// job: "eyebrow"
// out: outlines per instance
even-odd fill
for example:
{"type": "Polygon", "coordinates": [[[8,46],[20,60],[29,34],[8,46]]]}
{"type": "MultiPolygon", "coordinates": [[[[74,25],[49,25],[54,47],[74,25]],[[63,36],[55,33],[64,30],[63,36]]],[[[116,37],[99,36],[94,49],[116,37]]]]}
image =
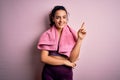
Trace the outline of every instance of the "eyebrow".
{"type": "MultiPolygon", "coordinates": [[[[57,16],[56,14],[56,17],[60,17],[62,16],[57,16]]],[[[62,17],[66,16],[68,15],[65,15],[62,17]]]]}

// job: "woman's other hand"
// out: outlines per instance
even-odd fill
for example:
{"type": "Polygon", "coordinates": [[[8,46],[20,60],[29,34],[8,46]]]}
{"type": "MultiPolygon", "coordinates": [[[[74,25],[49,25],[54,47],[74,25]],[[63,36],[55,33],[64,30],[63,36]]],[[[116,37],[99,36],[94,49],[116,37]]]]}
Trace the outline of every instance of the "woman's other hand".
{"type": "Polygon", "coordinates": [[[85,23],[83,22],[80,29],[78,31],[78,39],[82,40],[82,38],[83,40],[86,35],[85,23]]]}
{"type": "Polygon", "coordinates": [[[75,67],[76,65],[76,64],[69,61],[70,60],[65,60],[64,65],[71,67],[75,67]]]}

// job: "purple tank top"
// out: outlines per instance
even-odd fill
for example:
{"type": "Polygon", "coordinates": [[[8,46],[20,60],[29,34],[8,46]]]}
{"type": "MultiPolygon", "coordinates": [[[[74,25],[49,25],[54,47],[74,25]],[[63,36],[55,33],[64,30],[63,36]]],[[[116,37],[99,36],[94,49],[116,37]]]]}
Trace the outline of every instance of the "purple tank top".
{"type": "Polygon", "coordinates": [[[57,56],[61,56],[62,55],[57,52],[59,51],[49,51],[49,55],[57,56]]]}
{"type": "Polygon", "coordinates": [[[58,51],[49,51],[49,55],[56,56],[62,56],[67,58],[67,56],[62,54],[59,54],[58,51]]]}

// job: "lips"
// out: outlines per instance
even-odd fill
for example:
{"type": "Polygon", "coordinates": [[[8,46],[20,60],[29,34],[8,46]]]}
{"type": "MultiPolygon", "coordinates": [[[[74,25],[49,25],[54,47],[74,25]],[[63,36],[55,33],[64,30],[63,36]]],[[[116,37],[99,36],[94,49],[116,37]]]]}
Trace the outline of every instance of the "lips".
{"type": "Polygon", "coordinates": [[[59,23],[60,27],[61,26],[65,25],[65,23],[59,23]]]}

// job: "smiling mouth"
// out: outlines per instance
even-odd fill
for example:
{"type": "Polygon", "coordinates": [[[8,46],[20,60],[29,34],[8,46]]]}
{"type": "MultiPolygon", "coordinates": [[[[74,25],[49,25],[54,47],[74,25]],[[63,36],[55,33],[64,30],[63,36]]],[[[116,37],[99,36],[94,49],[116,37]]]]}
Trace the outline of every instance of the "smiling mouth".
{"type": "Polygon", "coordinates": [[[59,25],[64,25],[64,23],[59,23],[59,25]]]}

